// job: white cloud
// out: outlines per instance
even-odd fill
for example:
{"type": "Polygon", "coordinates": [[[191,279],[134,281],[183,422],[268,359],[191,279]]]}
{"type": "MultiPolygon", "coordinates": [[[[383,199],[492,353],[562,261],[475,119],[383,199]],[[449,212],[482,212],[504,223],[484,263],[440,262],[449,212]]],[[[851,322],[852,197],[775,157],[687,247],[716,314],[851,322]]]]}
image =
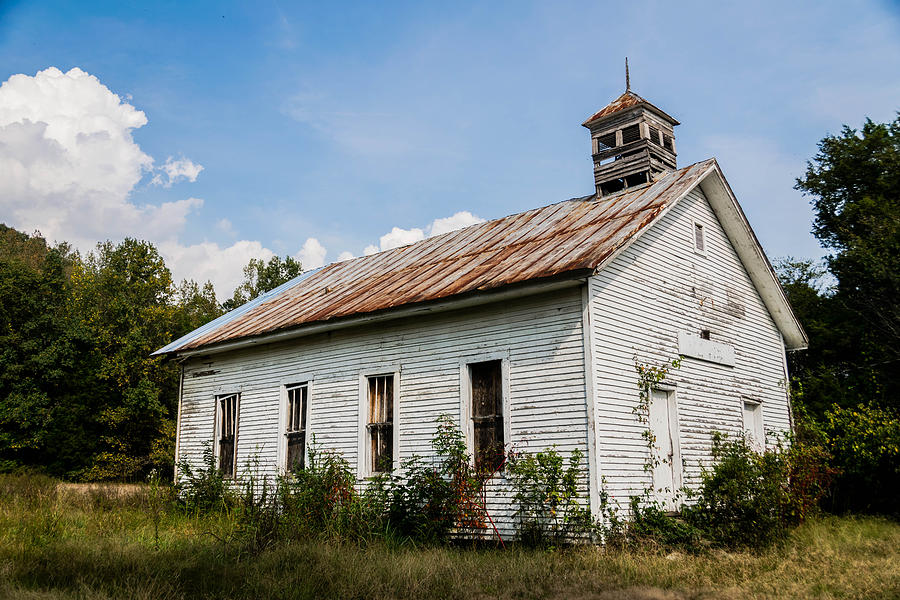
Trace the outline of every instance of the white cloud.
{"type": "Polygon", "coordinates": [[[172,272],[174,280],[193,279],[201,282],[212,281],[220,300],[230,297],[243,278],[242,269],[253,257],[267,261],[276,255],[257,241],[241,240],[228,247],[221,247],[217,244],[208,242],[185,246],[174,240],[168,240],[158,244],[159,250],[172,272]]]}
{"type": "Polygon", "coordinates": [[[417,228],[407,229],[402,229],[398,227],[394,227],[390,232],[380,237],[380,242],[379,246],[382,251],[414,243],[425,238],[424,230],[417,228]]]}
{"type": "Polygon", "coordinates": [[[236,235],[236,231],[234,230],[232,222],[226,218],[222,218],[216,222],[216,228],[226,234],[231,236],[236,235]]]}
{"type": "Polygon", "coordinates": [[[190,182],[195,182],[200,172],[205,168],[201,165],[197,164],[186,158],[175,160],[170,156],[163,165],[157,168],[157,172],[152,179],[152,183],[158,185],[169,188],[175,183],[181,180],[186,180],[190,182]]]}
{"type": "Polygon", "coordinates": [[[429,237],[439,235],[465,227],[486,221],[468,211],[460,211],[449,217],[435,219],[423,229],[418,228],[404,229],[395,227],[388,233],[380,237],[379,246],[369,245],[365,247],[364,254],[368,255],[417,242],[429,237]]]}
{"type": "MultiPolygon", "coordinates": [[[[5,218],[11,225],[27,231],[38,229],[49,239],[66,240],[83,249],[90,249],[97,241],[132,236],[153,240],[181,231],[189,214],[202,206],[202,200],[191,198],[155,206],[139,206],[129,201],[129,194],[154,162],[133,140],[132,131],[148,123],[145,114],[122,100],[95,77],[75,67],[66,73],[52,67],[31,76],[16,74],[0,85],[0,174],[0,202],[5,218]]],[[[196,178],[200,166],[182,162],[166,164],[174,177],[196,178]]]]}
{"type": "Polygon", "coordinates": [[[325,264],[326,248],[315,238],[310,237],[306,240],[301,249],[296,256],[301,262],[303,270],[306,270],[320,267],[325,264]]]}
{"type": "Polygon", "coordinates": [[[429,232],[429,237],[438,235],[466,227],[472,225],[484,222],[484,219],[474,215],[468,211],[460,211],[449,217],[435,219],[428,228],[429,232]]]}
{"type": "MultiPolygon", "coordinates": [[[[99,240],[120,240],[127,236],[146,239],[156,244],[176,279],[190,278],[200,281],[212,280],[221,299],[230,296],[242,277],[242,267],[252,258],[270,259],[275,254],[257,241],[241,241],[224,248],[209,242],[187,246],[177,241],[190,215],[201,208],[204,200],[192,197],[155,206],[134,204],[129,196],[144,175],[154,171],[154,160],[133,141],[132,132],[148,123],[145,114],[108,89],[97,78],[75,67],[66,73],[52,67],[32,75],[16,74],[0,85],[0,213],[5,223],[24,231],[40,230],[48,240],[67,241],[82,251],[91,251],[99,240]]],[[[184,157],[177,160],[170,157],[156,171],[154,180],[166,187],[177,181],[195,181],[203,167],[184,157]]],[[[234,233],[229,220],[219,220],[217,228],[234,233]]]]}
{"type": "Polygon", "coordinates": [[[337,262],[339,262],[349,260],[355,258],[354,254],[348,251],[344,251],[339,254],[337,258],[337,262]]]}

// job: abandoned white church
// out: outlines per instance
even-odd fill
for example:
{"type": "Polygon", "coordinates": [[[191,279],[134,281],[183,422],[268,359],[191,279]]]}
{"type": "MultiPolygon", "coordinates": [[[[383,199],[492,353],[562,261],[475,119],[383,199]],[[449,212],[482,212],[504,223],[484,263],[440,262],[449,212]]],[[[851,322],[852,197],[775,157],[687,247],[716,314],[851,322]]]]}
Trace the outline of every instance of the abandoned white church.
{"type": "MultiPolygon", "coordinates": [[[[760,446],[792,428],[785,351],[805,348],[807,340],[762,249],[715,159],[677,168],[674,118],[629,90],[583,123],[590,132],[595,180],[594,193],[436,236],[414,244],[313,269],[158,350],[182,364],[175,460],[200,463],[204,444],[212,443],[221,470],[231,477],[254,463],[262,476],[274,475],[303,460],[313,434],[320,446],[340,452],[364,479],[375,471],[395,468],[412,454],[427,455],[439,415],[457,418],[472,453],[491,461],[490,447],[531,453],[553,446],[565,454],[579,448],[585,456],[583,493],[597,512],[601,486],[620,504],[652,485],[663,504],[672,504],[672,491],[696,481],[716,431],[736,436],[746,431],[760,446]],[[684,359],[651,394],[648,423],[634,416],[639,397],[636,363],[660,365],[680,356],[684,359]],[[642,433],[651,427],[662,462],[649,472],[644,469],[650,450],[642,433]]],[[[489,492],[488,509],[502,531],[512,530],[512,513],[498,471],[489,492]]]]}

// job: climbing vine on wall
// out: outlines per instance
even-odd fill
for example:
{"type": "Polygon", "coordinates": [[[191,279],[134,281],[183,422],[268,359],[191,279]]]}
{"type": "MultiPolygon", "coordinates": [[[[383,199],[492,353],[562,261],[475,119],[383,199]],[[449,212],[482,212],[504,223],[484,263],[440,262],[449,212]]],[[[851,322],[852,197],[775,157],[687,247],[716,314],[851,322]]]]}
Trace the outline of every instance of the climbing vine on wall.
{"type": "Polygon", "coordinates": [[[650,404],[653,390],[656,386],[665,381],[671,369],[676,369],[680,368],[682,360],[681,356],[661,364],[641,363],[635,355],[635,368],[638,374],[639,401],[632,411],[638,421],[646,426],[641,433],[648,448],[648,457],[643,467],[645,473],[652,473],[653,469],[661,463],[656,451],[656,437],[649,426],[649,420],[650,404]]]}

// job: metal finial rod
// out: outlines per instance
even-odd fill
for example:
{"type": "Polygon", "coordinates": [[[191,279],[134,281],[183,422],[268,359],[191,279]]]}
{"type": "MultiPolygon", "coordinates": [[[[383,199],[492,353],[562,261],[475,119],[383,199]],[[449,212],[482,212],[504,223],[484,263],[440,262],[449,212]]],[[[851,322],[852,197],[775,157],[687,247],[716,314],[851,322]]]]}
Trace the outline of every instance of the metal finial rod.
{"type": "Polygon", "coordinates": [[[626,92],[630,92],[630,78],[628,62],[628,58],[626,56],[625,60],[625,64],[626,86],[626,92]]]}

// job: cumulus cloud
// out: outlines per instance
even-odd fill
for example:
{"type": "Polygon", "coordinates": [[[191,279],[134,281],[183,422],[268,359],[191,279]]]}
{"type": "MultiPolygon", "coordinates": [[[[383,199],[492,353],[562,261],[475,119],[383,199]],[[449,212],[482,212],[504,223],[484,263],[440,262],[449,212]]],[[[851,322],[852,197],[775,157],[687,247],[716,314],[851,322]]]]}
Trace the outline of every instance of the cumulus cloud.
{"type": "Polygon", "coordinates": [[[236,231],[234,230],[232,222],[226,218],[220,218],[216,223],[216,228],[226,234],[232,236],[236,234],[236,231]]]}
{"type": "MultiPolygon", "coordinates": [[[[193,197],[156,205],[139,205],[131,201],[131,193],[145,175],[154,172],[153,180],[166,187],[178,181],[195,181],[204,167],[186,158],[169,158],[155,170],[153,158],[141,150],[131,133],[148,123],[146,115],[108,89],[97,78],[76,67],[64,73],[53,66],[30,76],[17,73],[0,85],[0,212],[5,223],[25,231],[39,230],[48,240],[67,241],[82,251],[91,251],[99,240],[119,240],[129,235],[155,242],[176,279],[212,280],[221,298],[229,296],[242,277],[241,267],[253,257],[268,259],[275,255],[258,242],[241,241],[224,248],[210,242],[186,246],[177,241],[191,215],[203,207],[203,200],[193,197]]],[[[224,219],[218,223],[221,229],[231,230],[231,223],[224,219]]]]}
{"type": "Polygon", "coordinates": [[[355,258],[354,254],[348,251],[344,251],[339,254],[337,258],[337,262],[348,260],[355,258]]]}
{"type": "Polygon", "coordinates": [[[195,182],[200,172],[205,168],[201,165],[197,164],[186,158],[175,160],[170,156],[163,165],[157,168],[157,172],[152,179],[152,183],[169,188],[175,183],[185,180],[191,182],[195,182]]]}
{"type": "MultiPolygon", "coordinates": [[[[67,240],[84,249],[103,239],[115,239],[130,235],[153,240],[183,228],[189,214],[202,206],[202,200],[194,198],[165,203],[159,206],[139,206],[129,201],[129,195],[145,173],[153,169],[153,160],[133,140],[132,131],[148,123],[145,114],[113,93],[95,77],[78,68],[65,72],[52,67],[31,76],[16,74],[0,85],[0,174],[0,198],[5,218],[23,230],[39,230],[50,239],[67,240]]],[[[162,166],[167,177],[195,179],[201,166],[175,161],[162,166]]]]}
{"type": "Polygon", "coordinates": [[[379,244],[380,250],[386,250],[412,244],[425,238],[424,230],[418,228],[414,228],[406,230],[398,227],[393,227],[391,231],[380,237],[379,244]]]}
{"type": "Polygon", "coordinates": [[[478,217],[467,211],[460,211],[449,217],[436,219],[429,225],[429,237],[438,235],[466,227],[472,225],[484,222],[485,219],[478,217]]]}
{"type": "Polygon", "coordinates": [[[419,228],[404,229],[394,226],[391,231],[379,238],[379,245],[369,245],[365,247],[364,254],[368,255],[417,242],[426,238],[436,236],[468,226],[484,222],[486,220],[466,211],[460,211],[448,217],[435,219],[423,229],[419,228]]]}
{"type": "Polygon", "coordinates": [[[201,282],[212,281],[220,299],[230,297],[243,278],[242,269],[253,257],[267,261],[276,255],[257,241],[241,240],[227,247],[222,247],[215,243],[207,242],[185,246],[174,240],[166,240],[157,245],[171,271],[176,282],[185,279],[193,279],[201,282]]]}
{"type": "Polygon", "coordinates": [[[320,243],[318,239],[312,237],[307,239],[296,256],[300,261],[304,270],[312,269],[320,267],[325,264],[326,248],[320,243]]]}

